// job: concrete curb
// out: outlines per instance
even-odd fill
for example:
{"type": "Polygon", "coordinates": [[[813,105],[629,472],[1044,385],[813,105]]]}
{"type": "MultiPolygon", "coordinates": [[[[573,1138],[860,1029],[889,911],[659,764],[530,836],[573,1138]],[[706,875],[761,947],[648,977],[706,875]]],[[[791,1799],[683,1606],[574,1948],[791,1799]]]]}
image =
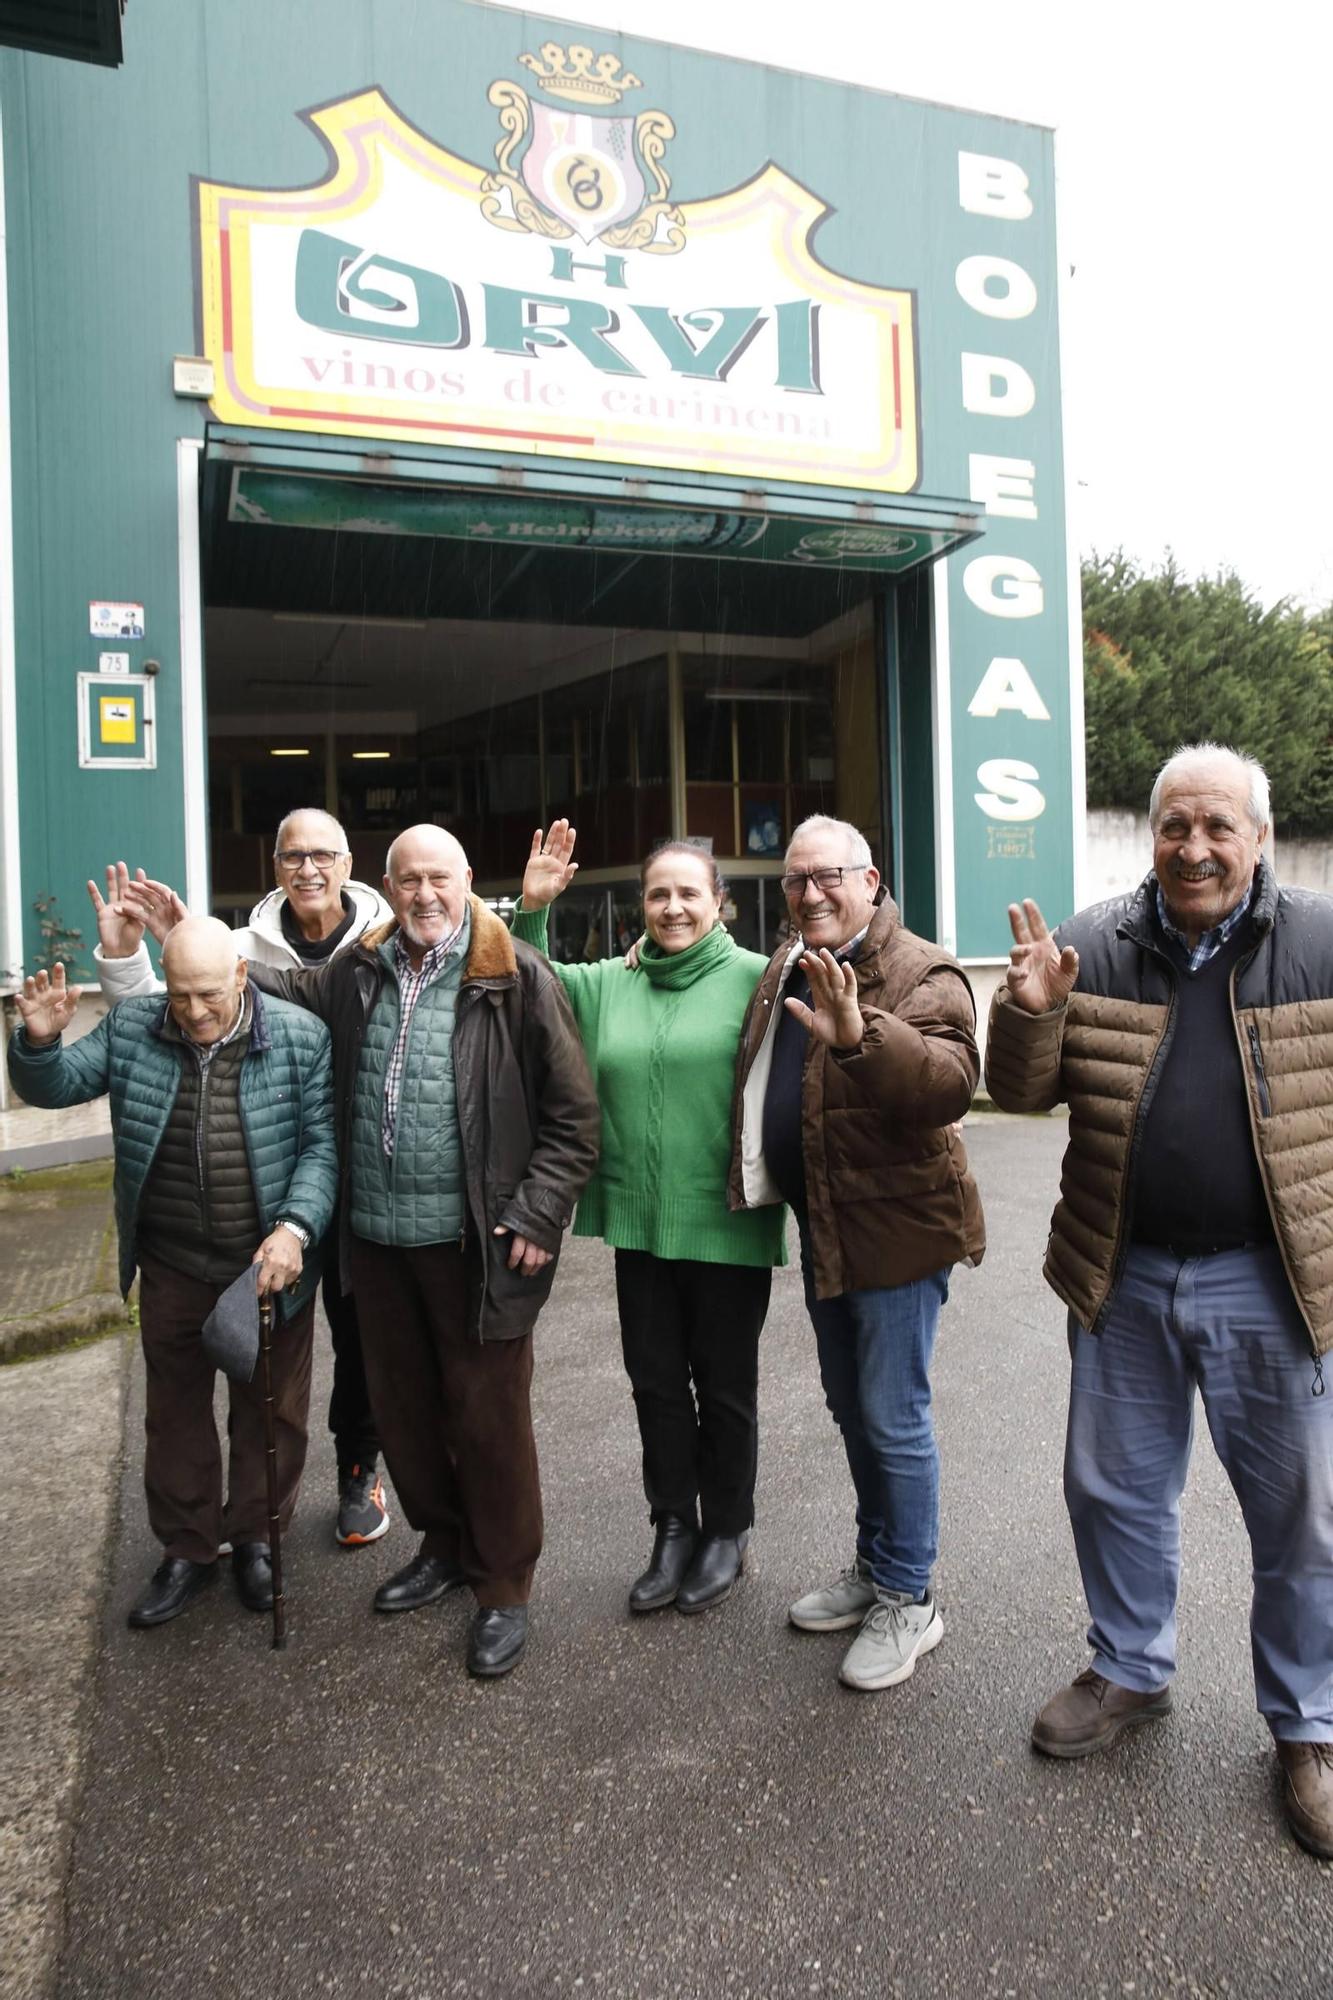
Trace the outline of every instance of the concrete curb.
{"type": "Polygon", "coordinates": [[[132,1322],[129,1309],[117,1293],[97,1293],[34,1314],[0,1322],[0,1365],[58,1352],[73,1345],[127,1329],[132,1322]]]}

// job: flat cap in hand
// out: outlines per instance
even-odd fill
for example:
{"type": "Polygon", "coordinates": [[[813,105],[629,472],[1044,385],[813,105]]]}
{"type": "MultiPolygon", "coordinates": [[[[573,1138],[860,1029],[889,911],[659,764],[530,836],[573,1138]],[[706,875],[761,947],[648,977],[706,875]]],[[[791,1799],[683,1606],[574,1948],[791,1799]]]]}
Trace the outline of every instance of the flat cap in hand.
{"type": "Polygon", "coordinates": [[[257,1287],[259,1266],[253,1263],[220,1295],[202,1327],[202,1345],[210,1360],[233,1380],[249,1383],[253,1379],[259,1353],[260,1337],[259,1305],[257,1287]]]}

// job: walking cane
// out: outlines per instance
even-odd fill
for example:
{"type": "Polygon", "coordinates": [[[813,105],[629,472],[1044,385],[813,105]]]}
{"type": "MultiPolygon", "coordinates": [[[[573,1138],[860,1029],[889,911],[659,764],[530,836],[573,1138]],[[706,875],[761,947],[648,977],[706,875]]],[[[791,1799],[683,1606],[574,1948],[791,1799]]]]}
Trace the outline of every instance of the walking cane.
{"type": "Polygon", "coordinates": [[[271,1296],[266,1295],[259,1302],[260,1328],[260,1350],[264,1397],[267,1493],[269,1510],[269,1536],[273,1597],[273,1649],[285,1649],[287,1641],[285,1625],[285,1600],[282,1581],[275,1425],[271,1367],[271,1341],[274,1313],[271,1296]]]}

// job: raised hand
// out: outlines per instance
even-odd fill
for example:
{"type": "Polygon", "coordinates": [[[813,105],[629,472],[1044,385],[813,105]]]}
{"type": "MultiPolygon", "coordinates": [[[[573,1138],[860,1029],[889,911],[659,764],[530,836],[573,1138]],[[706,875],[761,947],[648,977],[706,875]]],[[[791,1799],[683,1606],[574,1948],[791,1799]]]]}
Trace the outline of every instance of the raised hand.
{"type": "Polygon", "coordinates": [[[27,1039],[36,1044],[56,1042],[74,1017],[83,990],[80,986],[66,987],[64,964],[57,964],[50,978],[44,970],[25,979],[22,989],[14,995],[27,1039]]]}
{"type": "Polygon", "coordinates": [[[176,891],[168,885],[147,877],[141,869],[136,871],[135,880],[126,885],[123,899],[127,910],[141,922],[159,944],[163,943],[171,930],[189,915],[188,909],[176,891]]]}
{"type": "Polygon", "coordinates": [[[1080,961],[1074,947],[1059,948],[1050,933],[1035,900],[1025,899],[1021,905],[1010,904],[1008,914],[1015,943],[1005,977],[1011,998],[1023,1010],[1033,1014],[1045,1013],[1063,1004],[1076,984],[1080,961]]]}
{"type": "Polygon", "coordinates": [[[571,860],[577,834],[566,818],[554,821],[544,837],[541,828],[535,829],[522,884],[522,902],[525,910],[536,910],[546,907],[562,893],[577,871],[579,865],[571,860]]]}
{"type": "MultiPolygon", "coordinates": [[[[105,866],[106,896],[102,896],[94,880],[88,879],[87,888],[96,916],[100,943],[104,958],[128,958],[136,952],[143,938],[144,924],[137,915],[126,906],[125,897],[130,885],[129,871],[123,861],[105,866]]],[[[143,870],[138,870],[139,878],[143,880],[143,870]]]]}
{"type": "Polygon", "coordinates": [[[854,966],[848,961],[840,961],[827,949],[804,952],[799,963],[810,984],[812,1007],[790,997],[783,1004],[814,1036],[832,1047],[848,1049],[857,1047],[862,1042],[864,1025],[857,1001],[857,988],[854,966]]]}

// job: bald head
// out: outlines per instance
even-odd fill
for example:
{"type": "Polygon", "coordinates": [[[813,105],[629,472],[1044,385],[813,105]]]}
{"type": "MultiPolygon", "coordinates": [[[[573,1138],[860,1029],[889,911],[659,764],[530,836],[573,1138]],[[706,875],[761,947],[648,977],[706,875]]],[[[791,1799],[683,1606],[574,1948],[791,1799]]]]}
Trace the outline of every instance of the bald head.
{"type": "Polygon", "coordinates": [[[430,823],[421,823],[402,831],[391,844],[386,855],[386,877],[391,878],[400,871],[406,857],[412,866],[423,860],[428,864],[442,858],[461,871],[468,871],[467,855],[456,837],[448,830],[430,823]]]}
{"type": "Polygon", "coordinates": [[[204,1047],[223,1039],[236,1023],[246,980],[245,962],[237,955],[233,935],[226,925],[212,917],[186,918],[170,932],[163,946],[163,971],[170,1011],[178,1026],[194,1042],[204,1047]]]}
{"type": "Polygon", "coordinates": [[[418,964],[427,951],[452,936],[464,922],[472,876],[464,849],[453,834],[433,824],[419,824],[404,831],[391,843],[386,860],[384,891],[398,921],[411,956],[418,964]]]}
{"type": "Polygon", "coordinates": [[[197,971],[223,973],[233,970],[239,960],[233,934],[223,922],[211,917],[189,917],[178,923],[168,935],[163,946],[163,967],[165,973],[193,974],[197,971]]]}

